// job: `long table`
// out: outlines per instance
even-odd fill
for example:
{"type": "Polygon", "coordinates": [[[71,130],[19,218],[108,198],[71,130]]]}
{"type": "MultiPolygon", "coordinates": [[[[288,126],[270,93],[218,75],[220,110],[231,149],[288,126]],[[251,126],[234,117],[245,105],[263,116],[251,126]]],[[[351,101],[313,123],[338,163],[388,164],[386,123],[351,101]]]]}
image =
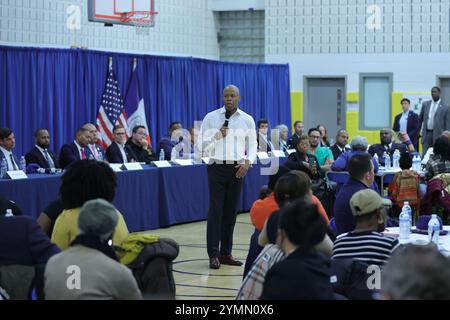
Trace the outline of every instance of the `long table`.
{"type": "MultiPolygon", "coordinates": [[[[209,195],[207,173],[207,164],[195,164],[190,166],[175,166],[164,168],[158,168],[151,166],[144,166],[144,170],[117,172],[118,184],[114,204],[123,215],[130,231],[137,231],[160,228],[176,224],[207,219],[209,203],[209,195]]],[[[28,179],[16,180],[0,179],[0,193],[9,199],[15,201],[25,214],[37,217],[49,203],[58,198],[61,181],[61,174],[53,175],[30,174],[28,179]]],[[[262,163],[255,163],[244,178],[242,195],[238,207],[238,212],[248,212],[253,202],[257,199],[260,187],[268,183],[268,176],[260,173],[269,165],[262,163]]],[[[279,158],[279,162],[284,162],[286,158],[279,158]]]]}

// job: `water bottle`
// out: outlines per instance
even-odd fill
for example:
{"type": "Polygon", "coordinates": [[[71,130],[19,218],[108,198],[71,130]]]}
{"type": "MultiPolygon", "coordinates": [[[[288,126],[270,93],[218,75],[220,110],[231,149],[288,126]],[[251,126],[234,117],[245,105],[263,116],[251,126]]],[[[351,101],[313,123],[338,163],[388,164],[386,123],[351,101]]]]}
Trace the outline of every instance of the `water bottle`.
{"type": "Polygon", "coordinates": [[[414,171],[419,172],[421,169],[421,159],[419,155],[417,153],[413,158],[413,169],[414,171]]]}
{"type": "Polygon", "coordinates": [[[397,148],[394,152],[393,157],[393,168],[399,168],[400,166],[399,162],[400,160],[400,153],[398,149],[397,148]]]}
{"type": "Polygon", "coordinates": [[[171,152],[171,159],[172,161],[177,159],[177,151],[175,147],[174,146],[171,152]]]}
{"type": "Polygon", "coordinates": [[[373,157],[374,161],[379,165],[379,158],[376,152],[373,157]]]}
{"type": "Polygon", "coordinates": [[[13,217],[12,209],[7,209],[5,215],[5,217],[13,217]]]}
{"type": "Polygon", "coordinates": [[[26,161],[24,156],[21,156],[19,163],[19,169],[22,170],[25,174],[26,172],[26,161]]]}
{"type": "Polygon", "coordinates": [[[164,149],[160,149],[159,157],[159,161],[164,161],[165,159],[165,154],[164,149]]]}
{"type": "Polygon", "coordinates": [[[428,237],[429,241],[434,243],[438,246],[439,241],[440,225],[439,221],[436,214],[433,214],[428,224],[428,237]]]}
{"type": "Polygon", "coordinates": [[[399,218],[399,235],[400,239],[405,239],[403,240],[409,239],[410,235],[410,228],[409,215],[407,211],[407,208],[404,207],[401,212],[399,218]]]}
{"type": "Polygon", "coordinates": [[[411,206],[410,206],[408,201],[404,201],[404,204],[403,205],[402,210],[406,210],[407,214],[408,212],[409,220],[409,227],[411,228],[413,224],[412,223],[412,210],[411,206]]]}
{"type": "Polygon", "coordinates": [[[390,156],[385,152],[384,151],[383,157],[385,162],[385,166],[386,170],[390,169],[391,165],[390,156]]]}
{"type": "Polygon", "coordinates": [[[1,174],[0,178],[4,178],[8,170],[7,166],[7,162],[5,158],[3,158],[1,162],[1,170],[0,174],[1,174]]]}

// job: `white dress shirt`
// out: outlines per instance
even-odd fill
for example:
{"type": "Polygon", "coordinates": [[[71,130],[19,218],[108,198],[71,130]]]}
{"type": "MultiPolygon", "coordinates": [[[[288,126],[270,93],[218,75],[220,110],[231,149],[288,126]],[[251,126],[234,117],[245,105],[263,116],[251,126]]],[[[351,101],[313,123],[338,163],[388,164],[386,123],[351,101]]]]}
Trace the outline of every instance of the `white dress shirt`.
{"type": "Polygon", "coordinates": [[[99,154],[95,145],[93,144],[89,144],[88,146],[93,155],[95,160],[99,160],[99,154]]]}
{"type": "Polygon", "coordinates": [[[42,154],[45,160],[46,159],[47,161],[50,169],[51,168],[55,168],[55,166],[53,160],[48,152],[49,151],[47,149],[43,149],[43,148],[37,145],[34,146],[42,153],[42,154]],[[45,152],[46,150],[47,152],[45,152]]]}
{"type": "Polygon", "coordinates": [[[433,130],[434,126],[434,116],[439,106],[441,100],[439,98],[439,100],[435,102],[433,99],[431,102],[427,126],[428,131],[429,130],[433,130]]]}
{"type": "Polygon", "coordinates": [[[399,121],[399,127],[400,127],[399,131],[402,132],[407,132],[407,123],[409,112],[408,110],[407,112],[403,112],[399,121]]]}
{"type": "Polygon", "coordinates": [[[118,147],[121,153],[122,158],[123,162],[124,163],[128,163],[127,157],[124,149],[124,146],[116,142],[114,142],[118,147]]]}
{"type": "Polygon", "coordinates": [[[7,150],[2,147],[0,147],[0,149],[3,153],[7,162],[8,170],[8,171],[19,170],[19,166],[16,162],[12,153],[12,152],[7,150]],[[12,161],[14,161],[15,167],[14,166],[12,161]],[[12,158],[11,156],[12,154],[12,158]]]}
{"type": "Polygon", "coordinates": [[[199,138],[201,141],[199,144],[202,148],[213,159],[223,161],[239,161],[244,159],[248,160],[252,163],[256,160],[257,144],[255,124],[254,120],[250,115],[239,109],[229,118],[228,131],[226,138],[216,139],[215,136],[225,122],[225,106],[207,114],[203,120],[199,138]]]}

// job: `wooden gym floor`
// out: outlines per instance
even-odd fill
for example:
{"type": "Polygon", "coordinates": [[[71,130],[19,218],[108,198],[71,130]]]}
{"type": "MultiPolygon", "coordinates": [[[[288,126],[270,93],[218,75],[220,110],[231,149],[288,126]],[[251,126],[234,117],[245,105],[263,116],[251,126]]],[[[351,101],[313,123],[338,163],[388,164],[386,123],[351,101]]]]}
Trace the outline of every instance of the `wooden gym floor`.
{"type": "MultiPolygon", "coordinates": [[[[173,239],[178,242],[180,249],[179,255],[173,264],[175,283],[176,281],[176,300],[234,300],[241,284],[244,265],[240,267],[223,265],[217,270],[209,269],[209,259],[206,250],[206,221],[197,222],[179,225],[171,227],[148,231],[148,233],[173,239]]],[[[248,252],[250,237],[254,230],[253,226],[250,222],[249,214],[238,214],[234,232],[233,256],[244,263],[248,252]]]]}

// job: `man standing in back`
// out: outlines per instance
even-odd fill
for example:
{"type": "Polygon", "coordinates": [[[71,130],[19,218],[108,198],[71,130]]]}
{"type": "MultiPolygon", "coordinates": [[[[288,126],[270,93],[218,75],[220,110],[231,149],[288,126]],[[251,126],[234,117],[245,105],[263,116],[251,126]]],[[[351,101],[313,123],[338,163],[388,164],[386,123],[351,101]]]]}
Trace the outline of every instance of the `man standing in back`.
{"type": "Polygon", "coordinates": [[[241,193],[243,179],[256,157],[257,145],[255,123],[253,118],[238,107],[240,96],[239,89],[233,85],[228,85],[223,92],[223,107],[207,114],[203,121],[201,129],[202,149],[209,150],[211,161],[207,168],[210,197],[210,207],[208,212],[207,231],[207,250],[209,258],[209,268],[218,269],[221,264],[241,266],[242,262],[234,259],[232,255],[233,234],[236,218],[237,206],[241,193]]]}

